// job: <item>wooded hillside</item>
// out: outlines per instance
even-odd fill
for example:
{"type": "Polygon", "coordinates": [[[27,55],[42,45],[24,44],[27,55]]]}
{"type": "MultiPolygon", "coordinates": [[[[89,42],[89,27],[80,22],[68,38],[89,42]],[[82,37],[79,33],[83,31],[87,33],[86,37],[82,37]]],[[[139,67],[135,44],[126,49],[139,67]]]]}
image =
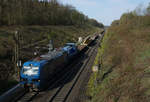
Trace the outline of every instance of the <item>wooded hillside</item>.
{"type": "Polygon", "coordinates": [[[77,25],[90,24],[102,27],[103,25],[92,19],[90,19],[82,13],[76,10],[73,6],[69,5],[65,5],[61,4],[56,0],[0,0],[0,25],[39,25],[77,25]]]}
{"type": "Polygon", "coordinates": [[[16,80],[20,77],[16,77],[16,73],[18,73],[19,72],[16,66],[16,61],[20,59],[23,61],[25,61],[29,60],[34,57],[36,57],[32,55],[35,50],[34,46],[24,49],[21,48],[19,51],[18,58],[16,58],[16,47],[18,43],[21,47],[22,47],[30,45],[37,43],[38,46],[47,45],[51,38],[54,42],[54,46],[57,47],[63,46],[65,42],[76,42],[79,36],[84,37],[88,36],[89,34],[93,34],[98,31],[102,28],[103,28],[103,24],[100,23],[93,19],[91,19],[86,16],[82,13],[75,9],[73,6],[69,5],[64,5],[60,3],[56,0],[0,0],[0,94],[8,89],[17,83],[16,80]],[[15,34],[17,30],[19,32],[17,37],[15,34]],[[16,40],[18,38],[21,40],[16,40]]]}

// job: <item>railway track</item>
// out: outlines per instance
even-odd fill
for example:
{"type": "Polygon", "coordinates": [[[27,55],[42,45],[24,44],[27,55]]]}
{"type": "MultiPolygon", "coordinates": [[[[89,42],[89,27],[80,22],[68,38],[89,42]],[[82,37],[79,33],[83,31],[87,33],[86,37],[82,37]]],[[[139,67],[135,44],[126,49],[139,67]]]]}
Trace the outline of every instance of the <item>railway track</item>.
{"type": "Polygon", "coordinates": [[[51,82],[54,84],[50,85],[50,86],[46,91],[40,92],[32,92],[26,93],[23,97],[19,98],[20,99],[14,102],[43,102],[41,101],[46,102],[63,102],[67,101],[69,102],[68,99],[68,98],[71,93],[71,92],[76,84],[77,84],[78,80],[83,72],[89,69],[86,69],[86,67],[92,58],[95,57],[96,54],[92,54],[95,53],[96,53],[96,51],[97,45],[93,47],[92,47],[87,51],[85,55],[80,54],[82,55],[81,56],[78,60],[74,61],[70,66],[69,64],[69,68],[67,68],[64,72],[66,71],[66,73],[62,76],[59,80],[55,81],[57,79],[55,79],[51,82]],[[67,70],[69,70],[67,72],[66,70],[67,70]],[[69,69],[70,68],[70,70],[67,69],[69,69]]]}
{"type": "MultiPolygon", "coordinates": [[[[68,83],[63,86],[64,87],[49,100],[51,101],[45,101],[48,102],[73,102],[75,98],[74,97],[78,95],[73,93],[77,93],[76,89],[77,91],[76,87],[79,87],[81,84],[81,80],[86,80],[84,79],[88,77],[86,76],[90,74],[86,74],[90,72],[91,66],[89,65],[93,65],[94,60],[92,60],[96,57],[97,53],[97,50],[99,42],[98,44],[97,42],[96,46],[95,46],[90,50],[89,51],[87,54],[88,56],[89,57],[85,59],[79,71],[76,75],[74,79],[68,83]]],[[[77,68],[78,68],[78,66],[74,67],[77,68]]],[[[72,75],[71,73],[70,75],[72,75]]],[[[35,100],[34,102],[36,102],[35,100]]],[[[77,102],[76,100],[75,102],[77,102]]]]}
{"type": "Polygon", "coordinates": [[[86,51],[85,50],[85,54],[81,53],[80,55],[79,53],[79,58],[78,58],[71,63],[70,65],[57,75],[56,75],[54,79],[53,78],[49,84],[50,87],[46,90],[41,92],[29,92],[25,91],[24,93],[17,93],[15,98],[12,99],[12,101],[6,101],[9,102],[43,102],[70,102],[71,99],[72,101],[72,94],[74,91],[75,87],[77,87],[77,84],[80,83],[79,81],[83,72],[87,72],[89,69],[85,68],[90,65],[88,64],[93,62],[91,61],[95,58],[97,51],[96,53],[98,46],[98,41],[97,41],[95,46],[91,47],[86,51]]]}
{"type": "MultiPolygon", "coordinates": [[[[32,92],[26,93],[23,97],[19,98],[19,100],[13,102],[28,102],[33,101],[37,102],[38,97],[44,97],[46,93],[47,94],[49,93],[52,95],[48,98],[44,98],[49,101],[49,100],[53,100],[57,93],[59,93],[59,92],[63,87],[66,82],[71,74],[73,74],[73,72],[75,72],[73,68],[70,67],[73,67],[74,65],[78,66],[76,65],[80,65],[80,63],[76,63],[81,60],[84,56],[81,56],[81,59],[73,62],[72,64],[68,66],[70,68],[72,68],[68,71],[67,70],[69,68],[65,68],[67,69],[65,70],[63,71],[66,72],[59,80],[57,80],[57,78],[53,79],[53,81],[50,83],[54,83],[51,85],[50,86],[47,90],[49,91],[45,91],[38,93],[40,92],[32,92]],[[58,81],[56,81],[54,80],[56,80],[58,81]],[[58,88],[55,88],[56,87],[58,88]]],[[[59,75],[61,76],[63,73],[63,72],[59,75]]],[[[89,50],[88,51],[89,53],[89,50]]]]}
{"type": "Polygon", "coordinates": [[[87,70],[86,67],[89,62],[91,58],[92,57],[93,57],[92,52],[93,53],[95,49],[92,49],[89,54],[90,55],[92,55],[92,56],[91,56],[87,59],[86,60],[83,64],[83,65],[80,70],[79,73],[77,73],[76,77],[69,83],[65,85],[57,95],[54,95],[56,96],[49,101],[50,102],[66,102],[66,101],[68,98],[74,87],[77,83],[81,75],[81,73],[82,75],[84,71],[87,70]]]}

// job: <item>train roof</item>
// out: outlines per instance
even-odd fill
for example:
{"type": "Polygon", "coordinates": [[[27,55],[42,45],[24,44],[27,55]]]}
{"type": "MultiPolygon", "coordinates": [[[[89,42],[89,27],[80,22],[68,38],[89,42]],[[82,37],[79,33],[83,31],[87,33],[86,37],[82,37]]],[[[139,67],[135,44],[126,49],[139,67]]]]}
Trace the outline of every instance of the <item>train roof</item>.
{"type": "Polygon", "coordinates": [[[66,43],[66,45],[76,45],[76,43],[66,43]]]}
{"type": "Polygon", "coordinates": [[[65,51],[69,51],[67,50],[71,49],[71,46],[67,46],[63,47],[64,52],[65,51]]]}
{"type": "Polygon", "coordinates": [[[42,55],[39,57],[43,60],[49,60],[54,59],[63,55],[64,53],[65,52],[61,49],[62,50],[55,50],[51,51],[44,55],[42,55]]]}
{"type": "Polygon", "coordinates": [[[41,65],[47,63],[49,61],[58,57],[63,56],[64,52],[62,49],[59,49],[59,50],[53,50],[53,51],[48,52],[47,54],[42,55],[24,63],[24,66],[28,66],[28,65],[34,64],[35,66],[37,65],[38,66],[38,65],[41,65]],[[35,64],[37,64],[35,65],[35,64]]]}
{"type": "Polygon", "coordinates": [[[65,51],[67,51],[73,47],[70,46],[76,46],[76,44],[74,43],[66,43],[64,47],[62,49],[65,51]]]}
{"type": "Polygon", "coordinates": [[[42,60],[38,61],[38,64],[37,61],[30,60],[32,61],[28,61],[24,63],[24,66],[32,66],[30,65],[39,66],[47,63],[47,60],[42,60]]]}

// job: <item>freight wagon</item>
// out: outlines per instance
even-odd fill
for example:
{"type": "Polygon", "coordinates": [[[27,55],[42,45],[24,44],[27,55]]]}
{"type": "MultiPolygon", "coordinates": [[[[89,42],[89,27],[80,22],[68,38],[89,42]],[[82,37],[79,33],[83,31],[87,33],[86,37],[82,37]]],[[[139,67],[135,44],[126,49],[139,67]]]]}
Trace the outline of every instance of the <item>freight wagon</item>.
{"type": "Polygon", "coordinates": [[[79,54],[85,50],[83,49],[85,49],[97,38],[94,36],[87,36],[84,41],[79,45],[78,46],[74,43],[66,43],[63,48],[53,50],[48,52],[47,54],[43,55],[40,56],[32,60],[28,61],[24,63],[20,73],[20,84],[24,86],[25,88],[34,89],[42,90],[48,87],[49,84],[48,84],[51,79],[55,77],[54,75],[58,74],[59,71],[62,71],[65,65],[79,54]]]}

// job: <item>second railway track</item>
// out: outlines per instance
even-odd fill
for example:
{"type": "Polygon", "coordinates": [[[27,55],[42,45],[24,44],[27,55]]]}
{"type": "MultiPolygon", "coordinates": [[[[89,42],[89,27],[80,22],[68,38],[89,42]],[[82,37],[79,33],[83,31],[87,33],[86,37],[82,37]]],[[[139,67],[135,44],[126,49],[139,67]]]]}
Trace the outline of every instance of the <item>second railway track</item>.
{"type": "MultiPolygon", "coordinates": [[[[89,59],[93,59],[96,56],[97,46],[100,43],[96,42],[96,46],[95,44],[94,46],[89,48],[85,53],[85,55],[82,55],[82,53],[80,58],[76,60],[65,69],[64,72],[66,71],[62,77],[56,81],[55,82],[55,78],[51,83],[52,83],[49,88],[45,91],[41,92],[29,92],[24,95],[25,96],[19,97],[17,101],[15,99],[15,102],[64,102],[68,101],[68,97],[70,98],[69,96],[74,87],[78,82],[78,80],[81,74],[86,70],[88,70],[86,68],[91,60],[89,59]]],[[[60,77],[59,75],[58,77],[60,77]]],[[[60,74],[61,76],[61,73],[60,74]]]]}

